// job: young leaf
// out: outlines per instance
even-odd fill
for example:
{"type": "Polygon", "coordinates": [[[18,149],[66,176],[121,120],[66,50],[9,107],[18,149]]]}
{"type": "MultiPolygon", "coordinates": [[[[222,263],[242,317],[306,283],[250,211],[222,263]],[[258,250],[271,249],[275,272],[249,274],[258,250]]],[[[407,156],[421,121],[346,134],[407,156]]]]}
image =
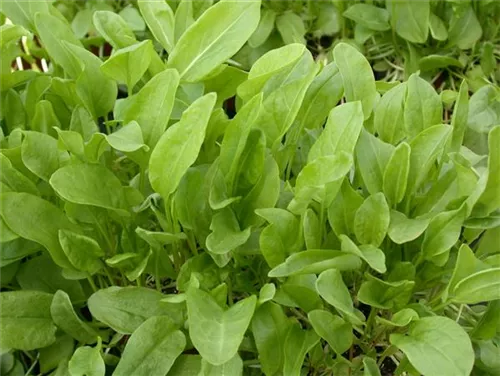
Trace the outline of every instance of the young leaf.
{"type": "Polygon", "coordinates": [[[144,19],[156,40],[160,43],[169,54],[175,46],[174,38],[174,14],[168,3],[164,1],[157,1],[139,0],[138,5],[141,13],[144,19]]]}
{"type": "Polygon", "coordinates": [[[456,323],[452,320],[446,317],[426,317],[419,320],[412,324],[407,335],[396,333],[390,335],[390,342],[402,350],[408,358],[412,364],[420,373],[431,376],[451,375],[464,376],[468,376],[472,369],[474,361],[474,352],[469,338],[466,332],[456,323]]]}
{"type": "Polygon", "coordinates": [[[8,192],[1,195],[0,213],[7,226],[15,233],[24,238],[34,241],[43,245],[49,252],[53,260],[62,267],[72,268],[72,265],[63,251],[59,243],[58,234],[58,230],[63,229],[78,231],[79,227],[73,224],[69,220],[61,210],[47,201],[35,196],[25,193],[20,193],[8,192]]]}
{"type": "Polygon", "coordinates": [[[104,256],[104,253],[98,243],[92,238],[69,231],[61,229],[58,234],[60,243],[64,252],[72,264],[76,269],[93,275],[103,267],[103,262],[98,258],[104,256]]]}
{"type": "Polygon", "coordinates": [[[104,10],[100,10],[93,13],[93,24],[101,36],[116,49],[124,48],[134,44],[136,41],[135,35],[126,22],[121,16],[113,12],[104,10]]]}
{"type": "Polygon", "coordinates": [[[337,354],[341,354],[348,350],[351,346],[353,341],[352,326],[347,322],[338,316],[324,310],[314,310],[308,313],[308,318],[312,326],[316,333],[326,340],[328,343],[337,354]]]}
{"type": "Polygon", "coordinates": [[[248,228],[241,230],[234,212],[229,208],[225,208],[214,215],[210,227],[212,233],[207,237],[206,241],[207,249],[211,252],[217,254],[225,254],[244,244],[248,239],[250,235],[250,228],[248,228]]]}
{"type": "Polygon", "coordinates": [[[57,140],[50,136],[39,132],[29,131],[24,132],[25,137],[22,144],[21,151],[22,159],[24,164],[32,173],[46,181],[48,181],[53,173],[59,168],[64,155],[58,149],[57,140]]]}
{"type": "Polygon", "coordinates": [[[393,146],[382,141],[364,129],[362,129],[356,148],[356,152],[357,164],[359,168],[359,172],[367,189],[372,195],[383,191],[383,178],[384,172],[394,149],[393,146]]]}
{"type": "Polygon", "coordinates": [[[300,376],[305,355],[319,342],[320,338],[313,330],[302,330],[299,325],[294,324],[290,326],[285,342],[284,351],[284,361],[283,374],[291,376],[300,376]]]}
{"type": "Polygon", "coordinates": [[[105,376],[105,364],[100,352],[100,345],[97,346],[92,348],[93,347],[84,346],[77,349],[71,358],[68,365],[68,370],[72,376],[105,376]]]}
{"type": "Polygon", "coordinates": [[[407,187],[407,195],[412,194],[418,190],[425,180],[435,161],[442,151],[451,132],[451,127],[447,125],[436,125],[426,129],[417,135],[410,143],[411,150],[410,159],[410,169],[407,187]]]}
{"type": "Polygon", "coordinates": [[[211,111],[216,101],[216,94],[210,93],[195,101],[184,113],[180,121],[168,129],[161,137],[153,151],[151,157],[149,164],[149,177],[152,187],[166,199],[176,190],[181,179],[187,170],[195,161],[201,148],[211,111]],[[169,179],[164,179],[164,176],[169,176],[169,179]]]}
{"type": "Polygon", "coordinates": [[[123,188],[119,179],[109,170],[102,165],[86,164],[68,165],[56,171],[50,179],[50,184],[57,193],[67,201],[78,204],[94,206],[113,210],[122,211],[126,210],[126,205],[123,188]]]}
{"type": "Polygon", "coordinates": [[[168,316],[179,326],[183,321],[183,309],[176,304],[162,303],[161,299],[165,296],[157,291],[150,289],[138,287],[120,287],[114,286],[104,289],[102,289],[92,295],[88,300],[88,307],[94,318],[106,324],[118,333],[127,334],[131,334],[145,321],[149,318],[155,316],[168,316]]]}
{"type": "Polygon", "coordinates": [[[405,280],[394,282],[387,282],[367,274],[366,275],[366,279],[362,284],[358,292],[358,300],[363,303],[379,309],[394,309],[398,310],[405,306],[411,298],[415,283],[414,281],[405,280]]]}
{"type": "Polygon", "coordinates": [[[376,247],[379,247],[386,236],[390,221],[390,210],[383,194],[381,193],[369,196],[356,212],[354,220],[354,232],[358,241],[362,244],[370,244],[376,247]]]}
{"type": "Polygon", "coordinates": [[[466,216],[466,206],[465,204],[456,210],[443,212],[435,216],[430,222],[425,234],[422,246],[422,253],[426,259],[430,260],[448,251],[455,243],[459,239],[461,228],[466,216]]]}
{"type": "Polygon", "coordinates": [[[448,31],[442,19],[438,17],[438,16],[431,12],[430,14],[429,23],[429,29],[433,38],[440,41],[444,41],[449,38],[448,37],[448,31]]]}
{"type": "Polygon", "coordinates": [[[331,226],[337,236],[340,236],[341,234],[350,235],[354,233],[354,220],[357,209],[362,205],[364,201],[363,197],[356,192],[351,186],[347,177],[343,182],[340,191],[328,210],[328,219],[331,226]]]}
{"type": "Polygon", "coordinates": [[[101,65],[101,71],[109,77],[119,82],[126,83],[129,95],[133,92],[134,87],[147,70],[150,64],[153,52],[152,42],[147,40],[118,50],[110,56],[108,60],[101,65]]]}
{"type": "Polygon", "coordinates": [[[417,74],[412,74],[408,80],[407,85],[407,91],[404,109],[404,125],[407,133],[410,137],[414,137],[429,127],[442,123],[442,103],[439,96],[431,85],[417,74]]]}
{"type": "Polygon", "coordinates": [[[387,6],[391,14],[391,23],[396,32],[403,38],[413,43],[425,43],[428,38],[430,10],[430,1],[428,0],[415,1],[409,0],[391,0],[387,2],[387,6]]]}
{"type": "Polygon", "coordinates": [[[333,108],[329,114],[325,128],[309,151],[308,162],[312,162],[317,158],[346,152],[347,154],[352,155],[360,133],[363,123],[363,111],[360,100],[352,103],[347,103],[333,108]]]}
{"type": "Polygon", "coordinates": [[[374,126],[381,140],[394,145],[404,137],[404,130],[401,126],[404,121],[404,107],[407,88],[407,83],[400,83],[385,93],[381,98],[374,111],[374,126]]]}
{"type": "Polygon", "coordinates": [[[263,44],[269,37],[274,28],[276,16],[276,12],[271,9],[263,8],[261,11],[261,17],[257,28],[254,32],[249,38],[248,43],[252,48],[256,48],[263,44]]]}
{"type": "Polygon", "coordinates": [[[10,291],[0,293],[0,304],[2,308],[0,314],[0,347],[3,349],[16,349],[27,351],[45,347],[51,345],[56,339],[55,334],[57,329],[52,320],[50,314],[50,306],[52,299],[52,294],[34,291],[10,291]]]}
{"type": "Polygon", "coordinates": [[[177,357],[181,354],[185,347],[186,341],[184,334],[179,330],[169,317],[165,316],[158,316],[149,318],[135,330],[129,339],[122,354],[121,360],[112,375],[118,376],[122,375],[126,376],[135,374],[140,375],[164,375],[169,371],[177,357]]]}
{"type": "Polygon", "coordinates": [[[169,57],[168,67],[177,69],[182,79],[188,82],[200,81],[226,60],[235,54],[243,45],[257,28],[260,16],[260,0],[237,2],[226,0],[222,0],[208,9],[197,21],[186,30],[179,39],[169,57]],[[204,36],[201,40],[200,35],[204,36]]]}
{"type": "Polygon", "coordinates": [[[410,158],[411,148],[407,143],[403,142],[395,148],[387,164],[383,177],[383,190],[386,197],[390,204],[394,206],[402,201],[405,195],[410,165],[410,158]]]}
{"type": "Polygon", "coordinates": [[[378,97],[376,89],[374,76],[369,63],[363,55],[355,48],[345,43],[339,43],[333,50],[334,59],[338,67],[343,79],[345,95],[347,101],[355,101],[360,100],[362,104],[364,116],[365,119],[369,118],[371,114],[378,97]]]}
{"type": "Polygon", "coordinates": [[[385,31],[390,29],[389,20],[389,13],[385,9],[377,7],[373,5],[367,4],[354,4],[349,7],[343,14],[343,16],[354,21],[359,24],[369,29],[377,31],[385,31]]]}
{"type": "Polygon", "coordinates": [[[295,43],[306,44],[305,36],[306,30],[303,19],[298,15],[293,12],[285,12],[285,13],[276,17],[276,28],[280,34],[285,44],[290,44],[295,43]]]}
{"type": "Polygon", "coordinates": [[[451,142],[450,150],[458,152],[463,142],[465,131],[467,126],[467,122],[469,109],[469,104],[468,87],[467,82],[465,79],[461,84],[456,103],[454,107],[451,125],[453,129],[452,131],[451,142]]]}
{"type": "Polygon", "coordinates": [[[335,268],[341,270],[354,270],[360,267],[361,261],[357,256],[338,251],[330,250],[308,250],[292,254],[285,261],[285,262],[277,266],[270,271],[268,275],[270,277],[283,277],[303,274],[320,273],[331,268],[335,268]]]}
{"type": "Polygon", "coordinates": [[[430,218],[422,217],[424,218],[413,218],[411,219],[405,216],[404,214],[394,210],[391,210],[390,217],[390,222],[388,230],[388,235],[392,241],[397,244],[401,244],[409,242],[419,237],[426,229],[430,222],[430,218]]]}
{"type": "Polygon", "coordinates": [[[122,118],[125,124],[135,121],[140,125],[145,142],[149,147],[153,148],[164,133],[167,127],[174,103],[175,93],[180,80],[177,71],[168,69],[156,75],[136,94],[126,100],[126,105],[123,111],[122,118]]]}
{"type": "Polygon", "coordinates": [[[500,200],[498,192],[498,188],[500,184],[500,126],[497,126],[490,131],[488,137],[489,152],[488,161],[487,183],[473,210],[473,214],[484,216],[489,214],[493,211],[500,207],[500,200]]]}
{"type": "Polygon", "coordinates": [[[193,2],[190,0],[181,0],[178,5],[175,13],[174,26],[174,35],[175,43],[177,43],[181,37],[189,27],[193,24],[195,20],[193,14],[193,2]]]}
{"type": "Polygon", "coordinates": [[[215,376],[226,375],[243,376],[243,362],[240,356],[237,353],[235,356],[223,364],[219,365],[213,365],[204,359],[202,359],[200,372],[197,376],[215,376]]]}
{"type": "Polygon", "coordinates": [[[346,252],[351,253],[359,257],[369,264],[369,266],[375,270],[380,273],[386,273],[385,255],[383,251],[377,248],[372,245],[362,245],[358,247],[351,239],[345,235],[340,235],[339,238],[341,242],[342,251],[346,252]]]}
{"type": "Polygon", "coordinates": [[[339,270],[335,269],[329,269],[320,274],[316,282],[316,289],[323,299],[338,310],[348,321],[356,325],[362,325],[363,321],[355,312],[351,296],[348,289],[343,280],[339,270]]]}
{"type": "Polygon", "coordinates": [[[464,304],[476,304],[480,302],[485,302],[500,299],[500,268],[498,267],[477,272],[469,276],[457,283],[453,291],[453,302],[464,304]]]}
{"type": "Polygon", "coordinates": [[[78,341],[87,344],[91,344],[97,342],[98,333],[86,323],[79,318],[73,308],[73,306],[69,297],[64,291],[58,290],[54,295],[50,308],[51,317],[56,325],[62,330],[78,341]]]}
{"type": "Polygon", "coordinates": [[[221,365],[227,362],[236,355],[238,348],[249,325],[255,309],[257,300],[256,296],[252,296],[238,302],[229,309],[225,311],[217,304],[210,294],[197,288],[190,286],[187,293],[187,306],[189,322],[189,332],[191,340],[196,348],[205,360],[214,365],[221,365]]]}
{"type": "Polygon", "coordinates": [[[456,13],[452,18],[450,23],[448,40],[451,45],[456,45],[461,49],[467,49],[472,48],[475,43],[481,38],[483,31],[480,23],[473,8],[469,5],[465,5],[465,10],[456,13]]]}

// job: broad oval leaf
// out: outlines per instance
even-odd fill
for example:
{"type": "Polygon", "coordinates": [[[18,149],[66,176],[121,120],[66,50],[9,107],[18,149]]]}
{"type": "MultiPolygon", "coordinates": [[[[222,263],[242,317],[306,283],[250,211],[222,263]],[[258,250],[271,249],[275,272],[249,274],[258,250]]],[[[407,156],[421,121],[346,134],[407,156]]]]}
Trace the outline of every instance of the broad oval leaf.
{"type": "Polygon", "coordinates": [[[385,31],[390,29],[389,20],[389,13],[385,9],[374,6],[375,5],[361,3],[352,5],[343,13],[343,16],[350,19],[363,26],[369,29],[377,31],[385,31]]]}
{"type": "Polygon", "coordinates": [[[89,205],[123,212],[126,208],[126,203],[124,195],[124,191],[120,181],[111,171],[102,165],[86,164],[78,164],[76,165],[69,165],[59,169],[51,176],[50,183],[54,190],[63,198],[68,201],[76,204],[89,205]]]}
{"type": "Polygon", "coordinates": [[[177,357],[181,354],[185,347],[186,341],[184,334],[179,330],[169,317],[165,316],[159,316],[157,317],[152,317],[147,320],[136,329],[128,340],[117,367],[113,373],[114,376],[145,375],[163,375],[167,374],[177,357]]]}
{"type": "Polygon", "coordinates": [[[105,364],[100,352],[100,346],[94,347],[84,346],[77,349],[69,361],[68,368],[69,372],[71,376],[105,376],[105,364]]]}
{"type": "Polygon", "coordinates": [[[370,244],[379,247],[386,236],[390,221],[390,209],[383,194],[380,192],[376,194],[369,196],[358,209],[356,212],[354,220],[354,232],[358,241],[362,244],[370,244]]]}
{"type": "Polygon", "coordinates": [[[161,300],[165,296],[157,291],[150,289],[139,287],[120,287],[114,286],[104,289],[102,289],[95,293],[89,298],[88,303],[89,310],[96,319],[104,323],[119,333],[126,334],[131,334],[145,321],[149,318],[155,316],[169,316],[179,327],[183,321],[183,308],[176,304],[162,303],[161,300]]]}
{"type": "Polygon", "coordinates": [[[408,358],[413,366],[421,373],[427,376],[441,376],[445,375],[468,376],[472,370],[474,362],[474,352],[468,335],[456,322],[448,318],[435,316],[422,318],[411,325],[407,335],[395,333],[390,336],[391,343],[401,349],[408,358]]]}
{"type": "Polygon", "coordinates": [[[52,320],[50,313],[50,307],[52,299],[52,294],[35,291],[11,291],[0,293],[0,305],[2,308],[0,312],[0,347],[5,350],[10,348],[26,351],[33,350],[51,345],[56,339],[55,334],[57,329],[52,320]]]}
{"type": "Polygon", "coordinates": [[[337,354],[341,354],[348,350],[351,347],[353,340],[352,326],[341,318],[325,310],[314,310],[308,313],[308,318],[317,334],[324,338],[337,354]]]}
{"type": "Polygon", "coordinates": [[[475,273],[469,276],[457,283],[453,291],[453,302],[464,304],[476,304],[482,302],[486,302],[500,299],[500,268],[492,268],[475,273]]]}

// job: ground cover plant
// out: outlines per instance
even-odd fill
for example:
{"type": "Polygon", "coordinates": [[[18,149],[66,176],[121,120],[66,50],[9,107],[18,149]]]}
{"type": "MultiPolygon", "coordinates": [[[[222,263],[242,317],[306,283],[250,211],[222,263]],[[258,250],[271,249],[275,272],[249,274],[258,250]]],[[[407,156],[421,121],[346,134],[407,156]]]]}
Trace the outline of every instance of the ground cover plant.
{"type": "Polygon", "coordinates": [[[326,2],[269,2],[265,1],[171,2],[140,0],[136,2],[50,2],[4,1],[0,6],[5,22],[0,28],[1,77],[0,204],[0,368],[2,375],[151,375],[186,376],[231,375],[483,376],[500,374],[500,92],[498,86],[498,30],[491,26],[499,6],[494,2],[326,2]],[[306,41],[337,32],[294,29],[297,20],[278,21],[279,17],[307,19],[312,14],[329,15],[333,3],[344,31],[322,52],[306,41]],[[439,66],[432,74],[411,64],[403,51],[423,51],[442,47],[451,59],[467,56],[461,67],[439,66]],[[465,13],[472,24],[479,20],[481,36],[461,34],[444,46],[432,40],[440,29],[450,37],[465,13]],[[417,23],[423,8],[425,29],[417,40],[405,33],[394,15],[413,11],[417,23]],[[381,49],[386,37],[396,51],[378,60],[368,54],[372,45],[381,49]],[[374,11],[385,20],[369,32],[364,15],[374,11]],[[380,77],[375,66],[384,60],[388,72],[380,77]],[[273,34],[279,36],[276,46],[267,44],[273,34]],[[442,29],[430,21],[439,16],[442,29]],[[371,37],[357,41],[360,31],[371,37]],[[329,8],[313,14],[316,6],[329,8]]]}

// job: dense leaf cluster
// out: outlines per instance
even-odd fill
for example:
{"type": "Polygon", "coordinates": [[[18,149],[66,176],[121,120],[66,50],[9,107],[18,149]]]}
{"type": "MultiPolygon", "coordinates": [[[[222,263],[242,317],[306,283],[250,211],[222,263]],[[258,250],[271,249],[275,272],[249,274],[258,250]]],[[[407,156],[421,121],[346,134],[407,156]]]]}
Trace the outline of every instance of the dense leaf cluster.
{"type": "Polygon", "coordinates": [[[495,84],[498,74],[498,29],[491,22],[499,7],[493,2],[376,1],[363,3],[346,2],[198,1],[77,2],[8,0],[0,3],[0,10],[8,22],[0,26],[1,75],[0,200],[0,364],[2,375],[105,376],[336,375],[481,376],[500,374],[500,90],[495,84]],[[359,51],[381,43],[386,37],[405,63],[402,69],[384,55],[383,60],[399,72],[377,81],[372,68],[377,62],[359,51]],[[440,47],[439,42],[462,55],[468,50],[472,66],[452,56],[415,58],[417,52],[440,47]],[[316,36],[342,34],[343,40],[318,53],[305,40],[316,36]],[[450,67],[481,70],[480,78],[457,81],[450,67]],[[435,70],[450,73],[445,92],[425,72],[435,70]],[[473,52],[480,43],[480,64],[473,52]]]}

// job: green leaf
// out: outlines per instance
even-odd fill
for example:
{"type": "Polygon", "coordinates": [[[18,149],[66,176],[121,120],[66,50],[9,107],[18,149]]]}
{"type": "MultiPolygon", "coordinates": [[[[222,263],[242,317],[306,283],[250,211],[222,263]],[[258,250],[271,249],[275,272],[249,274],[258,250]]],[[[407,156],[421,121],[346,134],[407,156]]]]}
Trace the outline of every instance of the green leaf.
{"type": "Polygon", "coordinates": [[[119,82],[126,83],[129,93],[132,93],[133,89],[147,70],[150,64],[153,52],[153,46],[151,40],[148,40],[117,50],[101,65],[101,71],[107,76],[119,82]]]}
{"type": "Polygon", "coordinates": [[[260,16],[260,0],[239,2],[227,0],[222,0],[208,9],[197,21],[186,30],[179,39],[169,57],[168,67],[177,69],[182,79],[188,82],[196,82],[205,77],[226,60],[235,54],[243,45],[257,28],[260,16]],[[199,39],[200,34],[204,36],[203,40],[199,39]]]}
{"type": "Polygon", "coordinates": [[[366,279],[362,284],[358,292],[358,301],[376,308],[385,309],[400,309],[406,305],[410,299],[416,282],[406,280],[394,282],[387,282],[367,274],[366,275],[366,279]]]}
{"type": "Polygon", "coordinates": [[[89,205],[123,212],[126,208],[126,204],[123,189],[120,181],[112,172],[102,165],[83,164],[77,165],[68,165],[56,171],[50,179],[50,183],[53,188],[63,199],[76,204],[89,205]]]}
{"type": "Polygon", "coordinates": [[[368,357],[364,357],[363,359],[364,371],[363,376],[381,376],[380,370],[378,365],[376,361],[372,358],[368,357]]]}
{"type": "Polygon", "coordinates": [[[119,333],[126,334],[131,334],[145,321],[149,318],[155,316],[169,316],[177,325],[181,325],[183,313],[182,308],[176,304],[162,303],[161,299],[165,296],[157,291],[150,289],[139,287],[120,287],[115,286],[104,289],[102,289],[92,295],[88,301],[88,306],[93,317],[107,325],[119,333]]]}
{"type": "Polygon", "coordinates": [[[51,345],[55,340],[56,327],[52,321],[50,314],[50,306],[52,299],[52,295],[43,292],[27,291],[0,292],[0,304],[2,308],[0,312],[0,346],[3,350],[11,348],[26,351],[33,350],[51,345]]]}
{"type": "Polygon", "coordinates": [[[345,235],[340,235],[339,238],[341,241],[342,251],[346,252],[351,253],[359,257],[369,264],[369,266],[375,270],[380,273],[386,273],[385,255],[383,251],[377,248],[372,245],[362,245],[358,247],[351,239],[345,235]]]}
{"type": "Polygon", "coordinates": [[[288,376],[300,376],[305,356],[320,340],[319,336],[312,330],[302,330],[299,325],[292,324],[288,332],[285,342],[284,351],[284,361],[283,374],[288,376]]]}
{"type": "Polygon", "coordinates": [[[356,148],[356,155],[359,172],[367,189],[372,195],[383,191],[383,176],[388,162],[393,152],[394,148],[393,146],[382,141],[364,129],[362,129],[356,148]]]}
{"type": "Polygon", "coordinates": [[[77,38],[84,38],[88,33],[92,23],[92,9],[83,9],[78,12],[72,20],[71,25],[73,31],[77,38]]]}
{"type": "Polygon", "coordinates": [[[0,11],[9,18],[12,23],[18,24],[31,31],[35,31],[34,22],[35,15],[38,13],[44,14],[49,13],[49,3],[46,1],[39,1],[35,2],[23,1],[15,0],[17,1],[5,1],[0,4],[0,11]]]}
{"type": "Polygon", "coordinates": [[[405,308],[393,314],[390,320],[385,319],[381,317],[377,316],[377,321],[390,326],[402,327],[406,326],[410,324],[410,322],[418,320],[419,316],[417,312],[410,308],[405,308]]]}
{"type": "Polygon", "coordinates": [[[101,36],[116,49],[124,48],[136,43],[135,35],[126,22],[120,15],[110,11],[101,10],[94,12],[93,18],[93,24],[101,36]]]}
{"type": "Polygon", "coordinates": [[[141,128],[136,121],[132,121],[122,127],[118,130],[105,137],[110,146],[119,151],[122,151],[127,153],[131,153],[142,149],[147,152],[149,148],[144,142],[141,128]]]}
{"type": "Polygon", "coordinates": [[[345,96],[348,102],[360,100],[362,103],[363,111],[365,120],[370,117],[376,102],[378,98],[378,94],[376,90],[375,81],[372,70],[369,63],[366,59],[357,49],[350,45],[345,43],[339,43],[333,50],[334,58],[341,74],[344,85],[345,96]]]}
{"type": "Polygon", "coordinates": [[[442,103],[440,97],[429,83],[416,74],[412,74],[409,79],[407,85],[407,91],[404,109],[404,124],[407,134],[411,137],[416,136],[424,130],[432,126],[442,123],[442,103]]]}
{"type": "Polygon", "coordinates": [[[82,45],[71,29],[70,25],[59,18],[50,14],[47,12],[41,12],[35,14],[35,21],[36,29],[45,48],[52,61],[63,68],[69,75],[74,76],[81,72],[83,62],[73,59],[70,53],[63,42],[65,41],[77,47],[82,47],[82,45]]]}
{"type": "Polygon", "coordinates": [[[181,37],[189,27],[193,24],[195,20],[193,14],[193,4],[191,0],[181,0],[178,5],[175,13],[174,26],[174,35],[175,43],[177,43],[181,37]]]}
{"type": "Polygon", "coordinates": [[[98,333],[91,327],[80,319],[73,308],[70,298],[64,291],[58,290],[54,295],[50,308],[51,316],[55,324],[62,330],[78,341],[87,344],[91,344],[97,342],[98,333]]]}
{"type": "Polygon", "coordinates": [[[425,317],[412,324],[407,335],[395,333],[390,336],[391,343],[401,349],[408,358],[413,366],[421,373],[430,376],[438,376],[447,375],[466,376],[470,374],[474,363],[474,352],[469,338],[467,334],[459,325],[449,318],[443,317],[425,317]]]}
{"type": "Polygon", "coordinates": [[[457,283],[453,291],[453,302],[464,304],[476,304],[480,302],[485,302],[500,299],[500,268],[491,268],[493,269],[484,270],[477,272],[465,278],[457,283]]]}
{"type": "Polygon", "coordinates": [[[326,340],[331,347],[337,354],[341,354],[348,350],[351,346],[353,341],[352,326],[347,322],[338,316],[324,310],[314,310],[308,313],[308,318],[312,326],[316,333],[326,340]]]}
{"type": "MultiPolygon", "coordinates": [[[[13,166],[10,160],[4,155],[0,153],[0,168],[2,172],[0,180],[5,186],[9,187],[13,191],[29,193],[33,195],[39,195],[38,189],[32,181],[13,166]]],[[[7,192],[5,188],[3,188],[3,192],[7,192]]]]}
{"type": "Polygon", "coordinates": [[[385,196],[389,203],[393,206],[401,202],[405,195],[406,189],[410,166],[410,158],[411,148],[407,143],[403,142],[394,149],[394,150],[386,166],[383,177],[383,189],[385,196]]]}
{"type": "Polygon", "coordinates": [[[303,20],[300,16],[292,12],[285,12],[285,13],[276,17],[276,28],[280,34],[285,44],[299,43],[305,45],[306,43],[305,36],[306,32],[306,28],[303,20]]]}
{"type": "Polygon", "coordinates": [[[59,240],[64,252],[75,269],[88,273],[92,275],[99,271],[103,266],[103,262],[98,258],[104,256],[104,252],[96,241],[92,238],[69,231],[60,229],[58,234],[59,240]]]}
{"type": "Polygon", "coordinates": [[[453,110],[453,114],[452,118],[451,125],[453,129],[452,132],[450,150],[458,152],[463,142],[464,138],[465,131],[467,126],[467,122],[469,110],[469,99],[468,94],[469,88],[465,79],[460,86],[457,100],[453,110]]]}
{"type": "Polygon", "coordinates": [[[105,364],[100,352],[100,345],[96,347],[90,347],[86,346],[78,348],[73,355],[70,360],[68,366],[69,373],[73,376],[105,376],[105,364]]]}
{"type": "Polygon", "coordinates": [[[377,194],[369,196],[363,203],[356,212],[354,220],[354,232],[358,241],[362,244],[370,244],[376,247],[379,247],[386,236],[390,221],[390,210],[383,194],[379,192],[377,194]]]}
{"type": "Polygon", "coordinates": [[[204,96],[193,103],[184,113],[180,121],[168,129],[161,137],[158,143],[152,153],[149,165],[149,177],[152,187],[166,199],[176,190],[181,179],[188,169],[195,161],[202,145],[211,111],[216,101],[216,95],[211,93],[204,96]],[[164,176],[169,176],[168,180],[164,179],[164,176]]]}
{"type": "Polygon", "coordinates": [[[276,12],[271,9],[263,8],[261,11],[261,15],[259,23],[257,28],[249,38],[248,43],[252,48],[256,48],[263,44],[269,37],[275,26],[276,12]]]}
{"type": "Polygon", "coordinates": [[[448,40],[451,45],[456,45],[461,49],[469,49],[473,47],[476,42],[480,39],[483,33],[480,23],[471,5],[467,6],[466,7],[465,11],[456,12],[453,16],[450,23],[448,40]]]}
{"type": "Polygon", "coordinates": [[[377,7],[373,5],[367,4],[354,4],[349,7],[345,12],[344,10],[343,16],[354,21],[359,24],[369,29],[377,31],[385,31],[390,29],[389,20],[389,13],[385,9],[377,7]]]}
{"type": "Polygon", "coordinates": [[[354,270],[359,268],[361,263],[360,259],[357,256],[338,251],[330,250],[308,250],[306,251],[298,252],[293,254],[286,259],[285,262],[277,266],[270,271],[268,275],[270,277],[281,277],[313,273],[316,274],[321,273],[328,269],[335,268],[341,270],[354,270]]]}
{"type": "MultiPolygon", "coordinates": [[[[17,272],[16,277],[18,283],[23,290],[28,290],[41,291],[49,293],[54,293],[60,289],[66,292],[74,302],[85,300],[85,294],[79,281],[66,279],[63,274],[67,269],[62,269],[53,262],[49,255],[43,254],[38,256],[33,257],[22,263],[17,272]]],[[[24,243],[20,247],[29,247],[31,243],[24,243]]]]}
{"type": "Polygon", "coordinates": [[[144,19],[156,40],[160,43],[165,50],[169,53],[173,50],[175,42],[174,41],[174,13],[166,1],[156,1],[138,0],[138,5],[141,13],[144,19]]]}
{"type": "Polygon", "coordinates": [[[435,216],[430,222],[425,234],[422,246],[422,253],[426,259],[430,260],[448,251],[453,246],[460,236],[461,228],[465,219],[467,207],[464,203],[459,209],[450,211],[443,212],[435,216]]]}
{"type": "Polygon", "coordinates": [[[311,148],[308,155],[308,162],[313,162],[316,158],[338,154],[342,152],[352,155],[360,133],[363,126],[363,113],[360,100],[352,103],[347,103],[334,107],[329,114],[325,128],[311,148]]]}
{"type": "Polygon", "coordinates": [[[342,234],[349,235],[354,234],[354,220],[357,209],[362,205],[364,201],[363,197],[354,190],[350,184],[347,178],[343,182],[340,191],[328,210],[328,220],[337,237],[342,234]]]}
{"type": "Polygon", "coordinates": [[[21,153],[23,162],[26,167],[37,176],[48,182],[50,177],[60,166],[64,156],[58,148],[57,145],[57,140],[46,134],[32,131],[27,131],[23,133],[25,137],[22,144],[21,153]]]}
{"type": "Polygon", "coordinates": [[[153,77],[138,93],[126,100],[126,104],[122,117],[125,124],[135,121],[140,125],[145,143],[150,147],[154,147],[167,128],[168,123],[173,107],[175,95],[179,81],[179,77],[176,71],[171,69],[167,69],[153,77]]]}
{"type": "Polygon", "coordinates": [[[241,230],[234,212],[231,209],[227,208],[216,213],[213,217],[210,227],[212,233],[207,237],[206,241],[207,249],[211,252],[217,254],[225,254],[235,249],[246,242],[250,235],[250,228],[248,228],[241,230]]]}
{"type": "Polygon", "coordinates": [[[129,339],[122,354],[121,360],[113,373],[114,376],[127,375],[140,375],[165,374],[169,371],[177,357],[181,354],[185,347],[186,341],[184,334],[179,330],[169,317],[165,316],[158,316],[149,318],[135,330],[129,339]]]}
{"type": "Polygon", "coordinates": [[[404,121],[404,107],[407,88],[407,83],[401,83],[387,91],[381,98],[375,109],[374,116],[374,126],[381,140],[394,145],[404,137],[404,130],[401,126],[404,121]]]}
{"type": "Polygon", "coordinates": [[[437,40],[442,41],[448,39],[448,31],[442,19],[438,17],[438,16],[431,12],[430,14],[429,23],[429,27],[432,37],[437,40]]]}
{"type": "Polygon", "coordinates": [[[430,1],[426,0],[417,1],[417,2],[410,0],[391,0],[387,2],[387,6],[391,15],[391,23],[396,32],[403,38],[413,43],[425,43],[428,36],[430,12],[430,1]]]}
{"type": "Polygon", "coordinates": [[[70,76],[76,80],[76,92],[90,113],[96,118],[100,116],[107,116],[113,107],[115,103],[117,95],[117,86],[115,82],[107,77],[101,72],[100,68],[102,61],[96,56],[89,51],[79,46],[64,41],[63,45],[66,49],[68,55],[73,60],[76,70],[67,71],[70,76]]]}
{"type": "Polygon", "coordinates": [[[267,375],[273,375],[282,369],[284,361],[284,347],[287,333],[290,324],[282,309],[279,305],[272,302],[268,302],[257,308],[252,320],[251,328],[255,341],[263,371],[267,375]]]}
{"type": "Polygon", "coordinates": [[[202,360],[201,370],[198,376],[223,376],[227,375],[241,376],[243,375],[243,361],[237,353],[229,360],[223,364],[219,365],[213,365],[204,359],[202,360]]]}
{"type": "Polygon", "coordinates": [[[426,129],[417,135],[409,144],[411,148],[410,161],[410,169],[407,187],[407,195],[412,194],[418,190],[425,180],[437,158],[442,152],[451,133],[451,127],[447,125],[436,125],[426,129]]]}
{"type": "Polygon", "coordinates": [[[336,269],[330,269],[321,273],[316,282],[316,288],[318,292],[325,301],[337,309],[345,319],[356,325],[362,325],[364,320],[361,320],[355,311],[350,293],[342,278],[340,271],[336,269]]]}
{"type": "Polygon", "coordinates": [[[1,195],[0,213],[7,226],[15,233],[24,238],[34,241],[43,245],[49,252],[54,262],[63,267],[71,268],[72,266],[59,244],[58,233],[59,229],[64,229],[78,231],[78,227],[70,222],[62,211],[52,204],[36,196],[25,193],[20,193],[8,192],[1,195]]]}
{"type": "Polygon", "coordinates": [[[392,241],[397,244],[401,244],[409,242],[417,238],[425,231],[429,224],[430,218],[423,217],[419,218],[409,218],[404,214],[394,210],[391,210],[390,217],[390,222],[388,231],[388,235],[392,241]]]}
{"type": "Polygon", "coordinates": [[[352,162],[352,157],[345,152],[340,152],[339,154],[320,157],[309,163],[302,169],[297,178],[295,188],[295,197],[288,207],[289,210],[298,214],[304,212],[312,198],[322,190],[329,183],[338,182],[338,190],[340,187],[341,181],[351,168],[352,162]]]}
{"type": "Polygon", "coordinates": [[[255,295],[240,301],[225,311],[217,304],[210,294],[197,288],[190,286],[187,292],[187,304],[189,324],[189,332],[191,340],[196,348],[205,360],[214,365],[221,365],[227,362],[236,355],[238,348],[249,325],[255,309],[257,300],[255,295]]]}
{"type": "Polygon", "coordinates": [[[488,137],[489,152],[488,161],[487,183],[473,210],[473,214],[484,216],[489,214],[500,207],[500,199],[498,193],[498,187],[500,184],[500,126],[497,126],[490,131],[488,137]]]}

